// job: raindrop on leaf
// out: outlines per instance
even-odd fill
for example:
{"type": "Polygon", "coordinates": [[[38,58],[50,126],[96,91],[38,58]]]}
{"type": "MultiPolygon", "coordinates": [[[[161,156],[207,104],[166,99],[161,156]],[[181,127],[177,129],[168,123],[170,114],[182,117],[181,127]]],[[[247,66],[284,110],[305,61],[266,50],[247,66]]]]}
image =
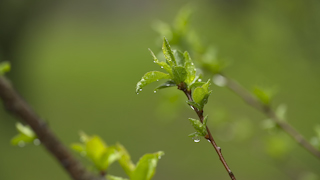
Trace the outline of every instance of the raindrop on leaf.
{"type": "Polygon", "coordinates": [[[199,143],[200,141],[200,137],[199,136],[195,136],[192,138],[195,143],[199,143]]]}

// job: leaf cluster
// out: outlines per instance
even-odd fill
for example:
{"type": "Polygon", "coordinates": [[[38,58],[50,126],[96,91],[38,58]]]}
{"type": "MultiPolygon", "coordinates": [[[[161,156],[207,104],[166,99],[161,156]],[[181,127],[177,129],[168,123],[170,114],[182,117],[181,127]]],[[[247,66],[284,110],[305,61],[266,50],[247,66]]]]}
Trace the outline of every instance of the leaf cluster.
{"type": "MultiPolygon", "coordinates": [[[[159,79],[167,79],[167,82],[157,87],[155,91],[169,87],[177,86],[178,88],[186,93],[190,94],[191,97],[188,99],[187,104],[198,111],[202,111],[205,105],[208,101],[209,96],[213,92],[209,88],[211,84],[209,79],[207,82],[202,82],[201,78],[202,76],[200,72],[196,69],[194,64],[191,59],[189,53],[186,51],[183,53],[177,50],[172,50],[168,40],[164,38],[162,46],[162,50],[166,61],[159,61],[158,59],[150,49],[150,51],[154,61],[157,64],[166,71],[166,73],[158,71],[147,72],[136,85],[136,93],[142,90],[142,88],[149,84],[153,82],[159,81],[159,79]]],[[[196,131],[196,132],[191,134],[192,137],[197,136],[205,136],[207,133],[206,126],[207,120],[207,116],[202,123],[200,120],[193,119],[191,118],[189,119],[196,131]]]]}
{"type": "MultiPolygon", "coordinates": [[[[113,146],[109,146],[98,136],[89,136],[82,132],[80,136],[82,143],[75,143],[71,145],[71,148],[80,154],[80,155],[85,157],[94,164],[94,166],[101,174],[105,174],[112,163],[118,161],[121,166],[130,179],[131,180],[151,180],[155,173],[156,168],[158,160],[165,154],[161,151],[151,154],[146,154],[140,158],[137,164],[134,164],[131,160],[131,158],[124,146],[119,143],[113,146]]],[[[126,178],[116,177],[118,176],[107,175],[108,180],[126,180],[126,178]]]]}
{"type": "Polygon", "coordinates": [[[36,134],[33,131],[29,126],[26,126],[18,122],[17,124],[16,122],[16,128],[19,133],[11,139],[11,144],[15,146],[19,146],[23,147],[26,143],[30,143],[34,142],[35,146],[36,145],[40,144],[36,142],[40,142],[37,138],[36,134]]]}

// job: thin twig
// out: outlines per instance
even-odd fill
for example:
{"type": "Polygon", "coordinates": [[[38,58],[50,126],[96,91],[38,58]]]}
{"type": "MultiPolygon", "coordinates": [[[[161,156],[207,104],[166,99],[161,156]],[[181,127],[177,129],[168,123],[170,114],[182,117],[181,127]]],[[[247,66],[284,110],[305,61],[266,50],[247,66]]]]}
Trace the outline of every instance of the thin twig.
{"type": "Polygon", "coordinates": [[[270,107],[265,105],[256,99],[257,98],[253,95],[238,83],[235,81],[231,79],[224,76],[223,77],[225,78],[226,82],[226,87],[227,87],[237,95],[239,96],[249,105],[265,114],[268,117],[274,120],[277,125],[281,128],[299,144],[316,157],[320,159],[320,151],[318,150],[313,146],[296,130],[289,124],[285,121],[282,121],[270,107]]]}
{"type": "Polygon", "coordinates": [[[79,161],[75,159],[65,146],[60,142],[47,125],[32,109],[18,94],[11,85],[11,83],[4,77],[0,77],[0,96],[6,109],[14,115],[18,117],[30,126],[37,135],[37,136],[41,142],[50,153],[57,159],[60,164],[74,180],[101,180],[105,178],[98,177],[88,172],[82,165],[79,161]]]}
{"type": "MultiPolygon", "coordinates": [[[[227,164],[227,163],[224,158],[221,152],[221,148],[216,144],[208,127],[207,125],[206,128],[208,133],[205,137],[212,145],[217,153],[220,159],[223,164],[223,165],[227,171],[229,175],[232,180],[236,180],[236,179],[233,173],[227,164]]],[[[189,101],[193,101],[192,95],[191,94],[191,90],[187,90],[184,83],[180,84],[177,88],[183,91],[187,97],[189,101]]],[[[191,105],[190,105],[192,108],[196,113],[200,119],[200,120],[202,124],[204,119],[203,114],[203,110],[199,110],[195,107],[191,105]]]]}

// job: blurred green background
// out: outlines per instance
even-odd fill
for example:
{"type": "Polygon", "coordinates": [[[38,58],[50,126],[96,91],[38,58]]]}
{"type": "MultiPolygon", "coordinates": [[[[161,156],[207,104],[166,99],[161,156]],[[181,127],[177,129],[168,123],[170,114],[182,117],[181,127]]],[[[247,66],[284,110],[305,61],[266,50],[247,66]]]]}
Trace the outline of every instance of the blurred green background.
{"type": "MultiPolygon", "coordinates": [[[[112,1],[105,0],[43,1],[36,0],[22,1],[2,0],[0,4],[0,60],[9,60],[12,64],[12,70],[8,75],[19,92],[48,123],[53,130],[66,145],[78,141],[78,131],[82,130],[89,134],[98,134],[109,144],[120,142],[127,148],[135,163],[145,153],[151,153],[161,150],[167,154],[160,160],[154,180],[201,179],[229,179],[218,157],[209,143],[203,140],[199,143],[195,143],[187,135],[194,131],[187,118],[196,116],[186,104],[182,93],[173,88],[153,93],[154,84],[144,89],[139,95],[135,95],[135,85],[144,73],[151,70],[160,70],[153,62],[147,48],[157,51],[161,46],[156,39],[160,36],[152,28],[152,24],[156,19],[171,23],[181,7],[190,2],[181,0],[175,1],[164,0],[160,1],[134,0],[112,1]]],[[[274,107],[284,103],[288,106],[287,121],[309,140],[315,135],[314,126],[319,123],[320,97],[320,69],[320,2],[316,0],[285,0],[281,1],[245,0],[199,0],[192,3],[197,7],[191,24],[206,41],[216,47],[220,56],[230,60],[233,64],[224,73],[235,79],[249,89],[256,85],[275,87],[278,91],[273,103],[274,107]]],[[[266,117],[244,103],[241,99],[225,88],[212,85],[213,92],[205,109],[205,113],[210,115],[208,124],[230,167],[238,179],[255,180],[281,179],[310,180],[320,179],[320,161],[295,143],[286,135],[276,131],[267,131],[260,127],[266,117]]],[[[1,110],[0,123],[0,179],[7,180],[33,179],[66,180],[70,178],[53,158],[41,147],[30,145],[23,148],[10,146],[10,140],[16,133],[14,124],[16,120],[1,110]]],[[[119,165],[115,163],[108,172],[113,175],[125,176],[119,165]]]]}

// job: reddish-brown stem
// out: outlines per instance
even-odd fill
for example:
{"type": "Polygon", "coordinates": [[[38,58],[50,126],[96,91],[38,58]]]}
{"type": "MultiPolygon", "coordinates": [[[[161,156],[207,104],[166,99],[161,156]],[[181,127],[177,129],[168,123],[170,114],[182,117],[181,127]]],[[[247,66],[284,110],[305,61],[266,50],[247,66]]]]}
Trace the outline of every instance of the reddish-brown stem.
{"type": "Polygon", "coordinates": [[[106,178],[96,176],[87,171],[78,160],[74,158],[67,148],[63,145],[49,128],[48,126],[18,94],[11,85],[6,78],[0,76],[0,96],[6,109],[29,125],[37,135],[37,136],[46,149],[51,153],[71,177],[72,179],[77,180],[102,180],[106,178]]]}
{"type": "MultiPolygon", "coordinates": [[[[223,165],[227,171],[229,175],[232,180],[236,180],[236,179],[233,173],[229,167],[223,156],[221,152],[221,148],[216,144],[208,127],[207,125],[206,128],[208,133],[205,137],[212,145],[217,153],[220,159],[223,164],[223,165]]],[[[189,101],[193,101],[191,90],[187,90],[184,83],[181,83],[178,87],[178,89],[182,90],[185,94],[187,97],[189,101]]],[[[204,119],[203,113],[203,110],[200,110],[195,107],[191,105],[190,105],[194,111],[195,111],[199,118],[201,122],[202,124],[204,119]]]]}

